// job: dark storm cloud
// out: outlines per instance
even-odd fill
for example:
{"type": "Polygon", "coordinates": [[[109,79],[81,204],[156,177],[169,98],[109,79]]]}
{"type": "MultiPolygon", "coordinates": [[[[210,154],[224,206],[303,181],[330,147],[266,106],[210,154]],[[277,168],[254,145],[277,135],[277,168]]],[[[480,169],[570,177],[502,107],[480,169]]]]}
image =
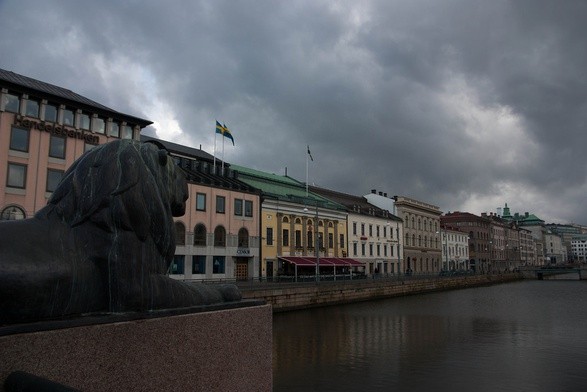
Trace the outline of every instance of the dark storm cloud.
{"type": "Polygon", "coordinates": [[[106,1],[98,2],[58,1],[34,2],[9,0],[0,3],[0,21],[6,33],[0,36],[0,67],[66,87],[116,109],[160,122],[157,133],[212,151],[214,119],[224,120],[234,133],[237,147],[226,146],[226,160],[277,173],[285,172],[305,182],[306,144],[310,144],[315,161],[310,166],[309,182],[355,194],[363,194],[374,188],[391,194],[407,195],[439,206],[444,210],[467,210],[478,214],[508,203],[514,211],[531,211],[547,220],[587,222],[587,214],[582,207],[587,186],[586,165],[583,159],[587,102],[587,55],[584,43],[587,6],[581,1],[397,1],[331,2],[309,1],[178,1],[166,2],[106,1]]]}

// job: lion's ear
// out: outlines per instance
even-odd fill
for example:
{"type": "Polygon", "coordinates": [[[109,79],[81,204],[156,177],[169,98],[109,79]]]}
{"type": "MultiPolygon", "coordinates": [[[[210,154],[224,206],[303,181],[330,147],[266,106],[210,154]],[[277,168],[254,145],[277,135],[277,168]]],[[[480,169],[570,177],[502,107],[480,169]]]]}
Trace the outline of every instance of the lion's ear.
{"type": "Polygon", "coordinates": [[[167,164],[168,154],[166,150],[159,150],[158,152],[159,162],[161,166],[165,166],[167,164]]]}

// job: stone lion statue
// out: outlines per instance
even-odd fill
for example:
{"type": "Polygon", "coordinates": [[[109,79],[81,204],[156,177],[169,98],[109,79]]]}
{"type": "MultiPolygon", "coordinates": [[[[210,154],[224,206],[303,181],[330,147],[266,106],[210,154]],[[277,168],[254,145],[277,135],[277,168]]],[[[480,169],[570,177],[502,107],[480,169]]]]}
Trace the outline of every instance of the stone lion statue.
{"type": "Polygon", "coordinates": [[[94,148],[83,155],[69,168],[47,205],[32,218],[20,221],[0,222],[0,324],[91,313],[141,311],[185,307],[240,300],[240,293],[234,285],[217,286],[193,285],[171,279],[165,275],[175,253],[173,216],[183,216],[188,195],[187,183],[183,171],[176,166],[166,151],[153,144],[127,140],[118,140],[94,148]]]}

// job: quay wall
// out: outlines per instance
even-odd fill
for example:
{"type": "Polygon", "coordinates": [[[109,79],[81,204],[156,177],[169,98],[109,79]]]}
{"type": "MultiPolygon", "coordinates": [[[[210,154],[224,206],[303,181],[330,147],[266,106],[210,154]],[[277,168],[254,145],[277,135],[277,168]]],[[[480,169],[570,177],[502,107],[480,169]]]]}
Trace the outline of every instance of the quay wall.
{"type": "Polygon", "coordinates": [[[523,276],[518,273],[497,275],[481,275],[449,277],[414,278],[403,280],[374,279],[350,281],[312,283],[296,284],[269,284],[252,288],[240,288],[244,299],[256,299],[263,300],[272,305],[273,312],[279,312],[314,307],[334,305],[417,294],[497,284],[522,280],[523,276]]]}

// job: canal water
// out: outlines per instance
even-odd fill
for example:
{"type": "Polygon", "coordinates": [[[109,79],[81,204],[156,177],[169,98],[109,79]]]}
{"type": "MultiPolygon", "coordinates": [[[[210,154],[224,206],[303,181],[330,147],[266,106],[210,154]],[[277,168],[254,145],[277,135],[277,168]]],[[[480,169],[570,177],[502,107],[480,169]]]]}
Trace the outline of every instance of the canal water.
{"type": "Polygon", "coordinates": [[[283,313],[274,315],[273,348],[274,391],[533,391],[587,391],[587,281],[560,281],[526,281],[490,286],[283,313]]]}

